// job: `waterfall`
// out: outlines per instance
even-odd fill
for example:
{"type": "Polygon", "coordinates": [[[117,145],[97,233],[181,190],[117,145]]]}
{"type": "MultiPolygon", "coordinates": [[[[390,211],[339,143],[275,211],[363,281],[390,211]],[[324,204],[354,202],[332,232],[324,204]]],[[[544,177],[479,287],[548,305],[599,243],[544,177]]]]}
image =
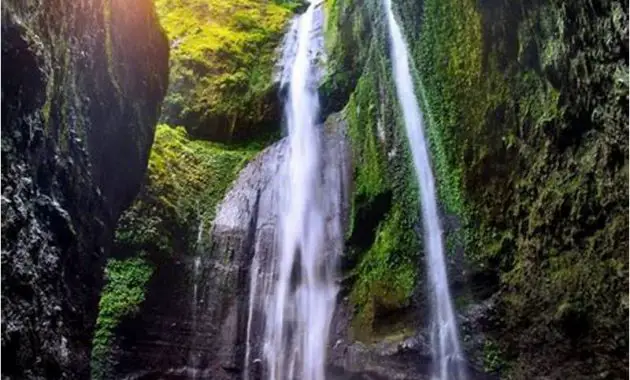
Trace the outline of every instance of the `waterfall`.
{"type": "Polygon", "coordinates": [[[437,380],[461,380],[466,378],[466,372],[463,363],[463,357],[458,338],[457,325],[454,315],[448,284],[441,227],[438,215],[435,186],[431,168],[427,144],[424,134],[422,117],[414,91],[412,78],[409,65],[409,54],[400,27],[393,14],[391,0],[385,0],[391,43],[392,63],[397,95],[402,110],[416,175],[420,190],[420,198],[424,231],[424,245],[428,260],[427,265],[431,299],[431,344],[434,367],[432,377],[437,380]]]}
{"type": "Polygon", "coordinates": [[[335,258],[327,254],[326,243],[327,225],[322,186],[322,144],[320,132],[316,125],[319,105],[317,91],[318,71],[313,62],[322,49],[318,40],[310,37],[322,16],[317,4],[311,3],[303,15],[298,17],[292,30],[297,38],[288,38],[290,46],[285,47],[289,53],[284,55],[284,59],[292,59],[288,76],[282,79],[289,87],[285,106],[288,134],[288,153],[279,192],[280,203],[277,252],[272,264],[273,279],[266,298],[264,342],[263,349],[266,377],[273,380],[290,380],[296,378],[303,380],[323,380],[328,335],[334,309],[337,287],[333,279],[335,258]]]}
{"type": "MultiPolygon", "coordinates": [[[[193,286],[193,294],[191,307],[192,315],[192,340],[191,348],[188,355],[188,365],[190,368],[192,380],[196,380],[199,368],[199,353],[195,350],[197,333],[198,319],[198,305],[199,301],[198,296],[198,286],[200,279],[201,257],[197,255],[194,259],[193,286]]],[[[198,243],[201,239],[201,233],[198,234],[198,243]]],[[[201,231],[203,227],[203,223],[202,221],[199,231],[201,231]]]]}

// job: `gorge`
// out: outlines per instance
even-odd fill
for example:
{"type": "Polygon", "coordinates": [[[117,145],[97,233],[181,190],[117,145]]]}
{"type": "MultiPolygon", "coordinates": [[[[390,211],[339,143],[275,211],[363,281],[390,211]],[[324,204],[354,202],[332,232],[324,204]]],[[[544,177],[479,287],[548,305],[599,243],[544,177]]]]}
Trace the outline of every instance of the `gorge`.
{"type": "Polygon", "coordinates": [[[628,377],[628,8],[613,0],[538,1],[412,0],[154,0],[6,1],[2,6],[2,325],[2,379],[245,379],[362,380],[375,379],[479,380],[492,379],[620,379],[628,377]]]}

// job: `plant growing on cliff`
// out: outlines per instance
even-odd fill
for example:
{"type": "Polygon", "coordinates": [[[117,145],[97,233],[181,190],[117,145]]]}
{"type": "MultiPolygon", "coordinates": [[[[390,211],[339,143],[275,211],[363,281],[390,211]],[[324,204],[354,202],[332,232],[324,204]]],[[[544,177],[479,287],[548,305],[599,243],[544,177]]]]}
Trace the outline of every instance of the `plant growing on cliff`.
{"type": "Polygon", "coordinates": [[[487,338],[484,343],[483,350],[483,356],[484,370],[490,373],[495,372],[495,373],[500,371],[504,368],[506,364],[502,357],[503,355],[499,346],[493,341],[487,338]]]}
{"type": "Polygon", "coordinates": [[[146,185],[134,203],[121,217],[116,232],[114,253],[127,259],[110,259],[106,269],[106,285],[101,294],[96,332],[93,340],[92,363],[93,379],[101,379],[108,375],[115,364],[114,347],[116,329],[121,322],[135,314],[145,296],[147,282],[154,268],[160,265],[169,256],[196,253],[199,228],[209,228],[214,216],[215,208],[240,170],[260,149],[261,142],[253,142],[245,146],[225,146],[205,141],[190,140],[187,131],[181,127],[172,128],[167,125],[158,125],[150,157],[146,185]]]}
{"type": "Polygon", "coordinates": [[[133,205],[121,218],[116,234],[116,240],[120,249],[132,253],[142,250],[149,252],[154,260],[164,255],[168,256],[194,252],[197,236],[200,228],[208,228],[214,216],[215,208],[241,169],[260,150],[260,145],[253,142],[245,146],[226,146],[205,141],[191,140],[183,127],[172,128],[166,125],[158,125],[154,143],[151,153],[146,187],[133,205]]]}
{"type": "Polygon", "coordinates": [[[105,271],[105,280],[106,284],[103,290],[99,304],[99,313],[94,334],[91,365],[92,369],[92,379],[98,380],[104,378],[112,368],[109,356],[114,344],[115,329],[123,318],[128,317],[136,313],[139,309],[140,304],[144,301],[146,285],[153,271],[153,267],[142,257],[121,260],[109,259],[105,271]]]}
{"type": "MultiPolygon", "coordinates": [[[[332,103],[338,102],[340,95],[350,94],[343,112],[348,123],[347,131],[351,144],[353,161],[362,163],[354,168],[354,191],[352,195],[350,218],[347,234],[347,252],[344,265],[350,282],[350,300],[355,311],[352,323],[352,330],[354,337],[368,342],[380,334],[398,333],[397,327],[387,328],[384,316],[397,316],[403,318],[411,303],[411,297],[417,284],[419,240],[414,228],[419,218],[417,191],[413,177],[406,139],[399,115],[389,71],[389,59],[385,48],[383,24],[371,24],[371,13],[380,9],[380,3],[371,1],[355,9],[345,1],[327,1],[326,6],[329,13],[326,40],[330,54],[328,75],[323,86],[326,96],[333,95],[332,103]]],[[[329,104],[333,109],[340,104],[329,104]]]]}
{"type": "Polygon", "coordinates": [[[627,108],[628,82],[615,79],[618,72],[627,72],[627,9],[622,10],[616,2],[600,1],[587,6],[583,2],[505,3],[497,7],[474,1],[427,0],[420,5],[403,0],[401,14],[420,74],[439,180],[440,194],[448,207],[464,218],[466,254],[472,262],[499,274],[505,292],[501,293],[502,340],[517,359],[512,373],[517,379],[571,374],[572,378],[627,377],[627,336],[621,336],[613,325],[627,325],[627,294],[627,154],[627,108]],[[421,28],[414,27],[421,17],[421,28]]]}

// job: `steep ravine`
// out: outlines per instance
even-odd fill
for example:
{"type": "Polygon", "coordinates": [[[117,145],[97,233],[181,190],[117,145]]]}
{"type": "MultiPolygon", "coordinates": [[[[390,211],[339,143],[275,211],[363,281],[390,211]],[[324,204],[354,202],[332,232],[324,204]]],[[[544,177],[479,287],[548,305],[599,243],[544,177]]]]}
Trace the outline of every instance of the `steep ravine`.
{"type": "Polygon", "coordinates": [[[121,213],[135,199],[144,175],[159,110],[168,82],[168,45],[157,19],[151,1],[9,1],[2,3],[2,362],[2,378],[11,379],[89,379],[89,359],[105,260],[110,251],[115,225],[121,213]]]}
{"type": "MultiPolygon", "coordinates": [[[[627,140],[627,10],[615,1],[594,1],[590,7],[557,1],[533,2],[418,1],[392,0],[393,10],[409,46],[411,74],[425,119],[447,254],[447,269],[459,331],[471,379],[509,378],[514,379],[618,379],[627,375],[627,321],[627,140]]],[[[261,305],[249,301],[261,290],[249,282],[254,256],[267,260],[274,255],[277,173],[285,155],[286,140],[276,141],[283,120],[277,109],[286,94],[272,79],[272,61],[279,58],[280,30],[288,31],[290,6],[265,10],[274,23],[258,27],[250,9],[263,9],[271,3],[246,0],[229,9],[216,6],[218,24],[187,15],[184,1],[162,11],[179,53],[171,60],[180,85],[171,87],[164,120],[184,127],[159,125],[145,188],[121,221],[101,303],[93,361],[94,379],[222,379],[261,378],[261,305]],[[222,98],[195,85],[221,86],[238,86],[238,98],[222,98]],[[216,49],[213,37],[235,32],[221,42],[239,41],[216,49]],[[256,69],[230,72],[233,64],[264,69],[261,77],[256,69]],[[220,69],[216,78],[207,78],[210,69],[220,69]],[[202,26],[183,30],[184,21],[202,26]],[[247,60],[261,50],[260,62],[247,60]]],[[[343,187],[325,193],[343,216],[345,232],[338,302],[329,339],[328,376],[332,379],[428,379],[431,356],[428,335],[428,300],[418,192],[391,70],[391,50],[383,1],[326,0],[326,25],[312,34],[324,33],[326,54],[316,60],[326,68],[319,87],[326,171],[341,179],[343,187]]],[[[203,12],[213,1],[194,1],[203,12]]]]}

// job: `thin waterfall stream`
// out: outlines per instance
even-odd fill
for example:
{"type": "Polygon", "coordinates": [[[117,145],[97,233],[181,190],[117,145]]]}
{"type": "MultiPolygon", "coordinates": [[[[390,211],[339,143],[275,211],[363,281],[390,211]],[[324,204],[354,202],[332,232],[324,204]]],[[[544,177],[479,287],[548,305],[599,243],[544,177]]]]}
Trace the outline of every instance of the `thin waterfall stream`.
{"type": "Polygon", "coordinates": [[[467,376],[463,363],[463,357],[458,337],[457,324],[453,310],[446,270],[442,232],[438,212],[434,177],[432,173],[427,143],[424,134],[422,116],[414,90],[409,64],[409,53],[399,25],[394,17],[391,0],[384,0],[387,14],[391,44],[391,53],[397,96],[402,110],[417,180],[419,185],[422,216],[424,231],[424,245],[427,257],[427,265],[431,306],[431,332],[430,341],[434,366],[431,377],[436,380],[464,380],[467,376]]]}

